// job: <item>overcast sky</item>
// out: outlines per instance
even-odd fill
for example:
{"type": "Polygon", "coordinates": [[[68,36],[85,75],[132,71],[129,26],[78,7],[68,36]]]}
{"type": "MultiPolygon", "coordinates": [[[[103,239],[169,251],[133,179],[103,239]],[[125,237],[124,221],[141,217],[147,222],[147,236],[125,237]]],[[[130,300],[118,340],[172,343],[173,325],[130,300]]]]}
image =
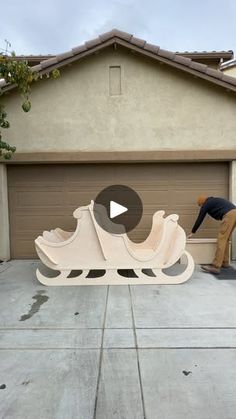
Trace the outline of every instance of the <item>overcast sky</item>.
{"type": "Polygon", "coordinates": [[[115,28],[131,33],[151,43],[159,45],[163,48],[174,51],[228,50],[232,49],[236,51],[236,0],[101,0],[42,0],[38,1],[30,0],[0,0],[1,9],[0,30],[0,48],[5,49],[5,38],[12,44],[10,50],[14,50],[17,55],[24,54],[54,54],[64,52],[100,34],[115,28]]]}

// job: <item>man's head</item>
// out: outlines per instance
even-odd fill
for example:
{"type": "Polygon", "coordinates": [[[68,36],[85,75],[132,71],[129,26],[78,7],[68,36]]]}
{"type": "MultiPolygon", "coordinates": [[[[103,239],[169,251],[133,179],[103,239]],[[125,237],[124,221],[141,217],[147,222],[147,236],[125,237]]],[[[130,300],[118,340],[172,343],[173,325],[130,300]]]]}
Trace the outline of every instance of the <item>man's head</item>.
{"type": "Polygon", "coordinates": [[[198,207],[199,205],[200,207],[204,204],[207,199],[207,196],[202,194],[202,195],[199,196],[197,200],[198,207]]]}

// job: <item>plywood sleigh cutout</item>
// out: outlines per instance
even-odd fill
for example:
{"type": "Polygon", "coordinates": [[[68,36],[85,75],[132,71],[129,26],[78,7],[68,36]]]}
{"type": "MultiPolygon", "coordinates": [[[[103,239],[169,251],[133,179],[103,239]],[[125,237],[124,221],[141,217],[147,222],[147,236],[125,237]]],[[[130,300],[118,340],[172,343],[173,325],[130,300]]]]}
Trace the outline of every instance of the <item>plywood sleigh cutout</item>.
{"type": "MultiPolygon", "coordinates": [[[[41,261],[49,268],[55,271],[59,271],[58,276],[52,278],[44,276],[38,269],[36,273],[38,280],[45,285],[113,285],[136,284],[177,284],[187,281],[191,276],[194,270],[194,262],[192,256],[185,250],[186,238],[185,232],[178,224],[178,215],[174,214],[164,217],[165,211],[158,211],[154,214],[152,228],[148,237],[143,243],[133,243],[124,232],[117,234],[109,233],[99,226],[94,216],[94,204],[92,200],[90,205],[81,207],[75,210],[73,215],[77,220],[77,227],[75,232],[66,232],[59,228],[45,232],[35,240],[36,250],[41,261]],[[185,271],[173,277],[162,271],[177,262],[185,253],[187,261],[185,271]],[[123,272],[131,272],[135,273],[135,277],[125,277],[123,272]],[[96,277],[91,277],[91,272],[96,272],[96,277]]],[[[101,222],[111,222],[104,214],[105,208],[101,205],[97,212],[101,222]]]]}

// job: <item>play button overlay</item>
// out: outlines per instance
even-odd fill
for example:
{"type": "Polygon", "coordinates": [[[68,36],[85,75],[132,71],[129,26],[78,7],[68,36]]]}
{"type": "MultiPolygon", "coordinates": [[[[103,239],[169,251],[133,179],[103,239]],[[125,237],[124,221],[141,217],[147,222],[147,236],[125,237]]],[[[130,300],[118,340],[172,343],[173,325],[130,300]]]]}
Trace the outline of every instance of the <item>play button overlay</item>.
{"type": "Polygon", "coordinates": [[[135,228],[142,218],[143,208],[142,202],[136,191],[125,185],[111,185],[100,192],[97,196],[94,202],[94,215],[97,222],[103,229],[113,234],[120,234],[127,233],[135,228]]]}
{"type": "Polygon", "coordinates": [[[122,214],[127,211],[128,211],[128,208],[124,207],[124,206],[117,203],[118,202],[110,201],[110,217],[111,219],[116,217],[122,214]]]}

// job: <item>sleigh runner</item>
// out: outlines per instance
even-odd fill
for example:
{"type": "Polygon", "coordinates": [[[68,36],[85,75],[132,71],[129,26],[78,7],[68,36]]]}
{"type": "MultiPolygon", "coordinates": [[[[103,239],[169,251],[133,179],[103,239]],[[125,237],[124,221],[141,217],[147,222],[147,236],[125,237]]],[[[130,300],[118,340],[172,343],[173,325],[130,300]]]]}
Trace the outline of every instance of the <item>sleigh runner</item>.
{"type": "MultiPolygon", "coordinates": [[[[74,211],[73,215],[77,220],[77,226],[75,232],[66,232],[59,228],[45,232],[35,240],[36,251],[43,264],[55,271],[59,271],[58,275],[52,278],[44,276],[38,269],[36,273],[38,280],[45,285],[113,285],[136,284],[177,284],[187,281],[192,275],[194,268],[194,263],[191,255],[185,250],[186,238],[185,232],[178,224],[178,215],[174,214],[164,217],[165,211],[158,211],[154,214],[152,228],[148,237],[143,243],[133,243],[124,232],[117,234],[109,233],[98,224],[94,216],[94,204],[92,200],[90,205],[81,207],[74,211]],[[172,276],[162,271],[175,264],[185,253],[187,261],[186,269],[180,274],[172,276]],[[134,277],[123,276],[124,271],[130,272],[131,269],[134,273],[134,277]],[[91,277],[91,271],[96,272],[96,277],[91,277]]],[[[104,215],[105,208],[101,206],[98,214],[102,222],[110,222],[104,215]]]]}

